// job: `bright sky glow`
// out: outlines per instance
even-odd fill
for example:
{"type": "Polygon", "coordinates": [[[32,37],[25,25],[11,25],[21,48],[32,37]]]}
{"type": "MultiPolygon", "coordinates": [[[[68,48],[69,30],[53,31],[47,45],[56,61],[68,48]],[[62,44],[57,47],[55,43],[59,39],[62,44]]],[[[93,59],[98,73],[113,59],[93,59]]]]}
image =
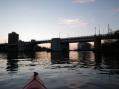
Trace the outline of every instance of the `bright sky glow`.
{"type": "Polygon", "coordinates": [[[107,24],[109,24],[113,31],[119,29],[119,0],[0,0],[0,42],[3,42],[7,41],[7,34],[13,31],[17,32],[20,36],[20,40],[28,41],[32,39],[41,40],[54,38],[59,37],[59,33],[61,38],[62,37],[81,36],[87,35],[91,35],[95,34],[95,32],[94,28],[97,27],[97,31],[96,32],[98,35],[99,31],[99,25],[100,27],[100,33],[106,33],[107,31],[107,24]]]}

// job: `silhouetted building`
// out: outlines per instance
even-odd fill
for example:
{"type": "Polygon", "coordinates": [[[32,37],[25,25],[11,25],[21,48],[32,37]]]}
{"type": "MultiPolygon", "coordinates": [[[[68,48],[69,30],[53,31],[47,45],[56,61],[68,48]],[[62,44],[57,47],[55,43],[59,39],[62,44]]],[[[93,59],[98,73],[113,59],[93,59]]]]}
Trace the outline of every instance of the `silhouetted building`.
{"type": "Polygon", "coordinates": [[[18,47],[19,35],[17,33],[13,32],[11,33],[9,33],[8,36],[8,51],[14,51],[14,52],[18,51],[18,47]]]}
{"type": "Polygon", "coordinates": [[[7,71],[17,71],[18,69],[18,60],[15,59],[18,59],[18,52],[8,52],[7,55],[7,68],[6,66],[7,71]]]}
{"type": "Polygon", "coordinates": [[[19,40],[19,35],[17,33],[13,32],[11,33],[9,33],[8,36],[8,44],[17,44],[19,40]]]}

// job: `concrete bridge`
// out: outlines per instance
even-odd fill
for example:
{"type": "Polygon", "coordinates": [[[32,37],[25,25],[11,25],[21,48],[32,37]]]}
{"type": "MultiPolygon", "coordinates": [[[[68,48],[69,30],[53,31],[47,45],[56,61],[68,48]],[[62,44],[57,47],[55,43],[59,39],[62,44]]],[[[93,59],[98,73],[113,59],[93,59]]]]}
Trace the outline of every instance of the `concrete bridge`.
{"type": "Polygon", "coordinates": [[[101,48],[101,40],[112,39],[119,39],[119,33],[103,34],[98,35],[84,36],[76,37],[60,38],[53,38],[50,40],[41,40],[39,41],[33,40],[29,42],[19,42],[19,38],[18,34],[17,34],[14,32],[13,32],[9,34],[8,40],[8,44],[0,44],[0,49],[3,49],[7,47],[5,46],[9,46],[11,45],[15,46],[16,45],[19,49],[21,46],[21,50],[22,49],[26,47],[30,47],[28,48],[34,49],[34,48],[37,44],[50,43],[51,43],[51,50],[54,51],[69,51],[69,43],[76,43],[80,42],[78,43],[85,42],[94,42],[94,47],[97,51],[98,50],[101,48]]]}
{"type": "Polygon", "coordinates": [[[29,42],[26,43],[30,43],[38,44],[47,43],[51,43],[53,39],[61,39],[59,40],[63,43],[67,42],[70,43],[83,42],[93,42],[97,39],[95,38],[100,38],[101,40],[112,39],[118,39],[118,36],[119,34],[114,35],[116,34],[99,34],[101,35],[97,35],[85,36],[75,37],[61,38],[54,38],[50,40],[44,40],[29,42]]]}
{"type": "Polygon", "coordinates": [[[119,34],[101,34],[103,35],[99,34],[101,35],[95,35],[87,36],[75,37],[61,38],[53,38],[50,40],[46,40],[36,41],[26,42],[29,44],[34,45],[46,43],[51,43],[51,47],[52,51],[63,51],[61,50],[65,51],[68,51],[69,49],[69,43],[72,43],[81,42],[79,43],[84,42],[94,42],[94,48],[98,50],[99,49],[101,48],[101,40],[115,39],[119,39],[119,34]]]}

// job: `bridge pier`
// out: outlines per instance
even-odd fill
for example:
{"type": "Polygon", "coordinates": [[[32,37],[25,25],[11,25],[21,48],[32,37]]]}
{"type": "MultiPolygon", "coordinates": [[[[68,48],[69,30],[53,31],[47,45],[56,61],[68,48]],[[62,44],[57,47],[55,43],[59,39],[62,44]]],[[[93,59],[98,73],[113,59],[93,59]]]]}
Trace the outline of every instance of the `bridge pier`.
{"type": "Polygon", "coordinates": [[[53,38],[51,42],[51,48],[52,52],[57,52],[62,51],[61,44],[61,39],[59,38],[53,38]]]}
{"type": "Polygon", "coordinates": [[[67,52],[69,51],[69,43],[67,42],[65,43],[61,43],[62,51],[67,52]]]}
{"type": "Polygon", "coordinates": [[[51,52],[51,60],[52,64],[58,64],[65,63],[69,63],[69,52],[66,52],[66,53],[59,51],[61,52],[51,52]]]}
{"type": "Polygon", "coordinates": [[[67,43],[62,43],[60,38],[54,38],[53,40],[52,38],[51,44],[51,48],[52,50],[51,55],[52,63],[65,63],[69,61],[69,43],[65,42],[67,43]]]}
{"type": "Polygon", "coordinates": [[[52,52],[67,51],[69,51],[69,43],[68,42],[64,43],[66,42],[62,43],[60,38],[53,38],[51,42],[51,46],[52,52]]]}
{"type": "Polygon", "coordinates": [[[94,50],[95,54],[95,60],[96,64],[95,65],[99,67],[101,65],[102,61],[101,46],[101,38],[97,37],[96,37],[94,41],[94,46],[95,52],[94,50]]]}
{"type": "Polygon", "coordinates": [[[95,51],[96,51],[100,52],[101,50],[101,38],[100,37],[96,37],[94,41],[94,47],[95,51]]]}
{"type": "Polygon", "coordinates": [[[67,42],[65,43],[60,44],[62,45],[62,53],[63,59],[64,61],[68,61],[69,59],[69,43],[67,42]]]}

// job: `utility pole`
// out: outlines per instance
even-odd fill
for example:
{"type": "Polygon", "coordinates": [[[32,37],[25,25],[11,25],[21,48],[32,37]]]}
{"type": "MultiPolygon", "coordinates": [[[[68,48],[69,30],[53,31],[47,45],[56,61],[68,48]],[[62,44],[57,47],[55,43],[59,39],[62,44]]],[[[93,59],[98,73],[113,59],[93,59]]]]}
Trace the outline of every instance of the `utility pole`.
{"type": "Polygon", "coordinates": [[[99,26],[99,36],[100,34],[100,24],[99,26]]]}
{"type": "Polygon", "coordinates": [[[59,32],[59,37],[60,39],[61,32],[59,32]]]}
{"type": "Polygon", "coordinates": [[[96,27],[94,28],[95,30],[95,36],[96,34],[96,27]]]}
{"type": "Polygon", "coordinates": [[[104,27],[103,29],[103,35],[104,33],[104,27]]]}
{"type": "Polygon", "coordinates": [[[108,32],[109,34],[110,27],[108,23],[108,32]]]}

